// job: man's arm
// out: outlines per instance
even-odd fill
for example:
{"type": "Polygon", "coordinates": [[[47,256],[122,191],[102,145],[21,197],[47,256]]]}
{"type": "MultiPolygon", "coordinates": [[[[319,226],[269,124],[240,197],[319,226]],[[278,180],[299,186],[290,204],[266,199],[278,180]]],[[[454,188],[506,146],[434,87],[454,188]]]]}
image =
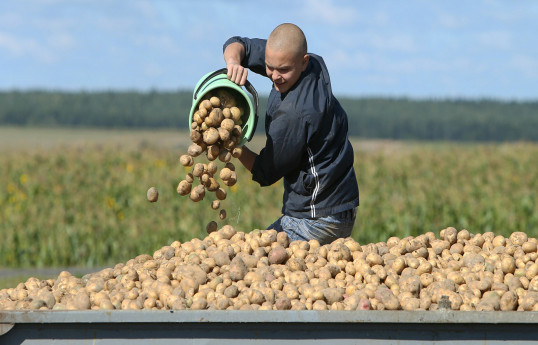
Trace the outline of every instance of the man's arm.
{"type": "Polygon", "coordinates": [[[240,162],[244,165],[247,170],[252,171],[252,168],[255,160],[258,155],[249,149],[245,146],[243,146],[242,149],[242,153],[240,157],[239,158],[240,162]]]}
{"type": "Polygon", "coordinates": [[[224,58],[228,71],[227,75],[230,80],[239,85],[244,85],[247,79],[248,70],[240,64],[245,56],[245,48],[241,43],[235,42],[228,45],[225,49],[224,54],[224,58]]]}
{"type": "MultiPolygon", "coordinates": [[[[242,43],[234,42],[227,46],[224,51],[224,58],[228,72],[227,75],[230,80],[239,85],[244,85],[247,78],[248,70],[240,65],[245,56],[245,49],[242,43]]],[[[250,171],[251,171],[255,159],[257,155],[245,146],[243,146],[241,155],[239,158],[240,162],[250,171]]]]}

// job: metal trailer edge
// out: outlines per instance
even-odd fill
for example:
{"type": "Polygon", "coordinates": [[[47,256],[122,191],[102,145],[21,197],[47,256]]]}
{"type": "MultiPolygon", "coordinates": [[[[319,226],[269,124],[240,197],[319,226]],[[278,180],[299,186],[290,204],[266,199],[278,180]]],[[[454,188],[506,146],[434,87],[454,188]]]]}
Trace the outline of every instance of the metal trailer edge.
{"type": "Polygon", "coordinates": [[[489,312],[441,310],[437,311],[216,311],[212,310],[126,311],[41,311],[0,311],[0,344],[16,345],[21,344],[126,344],[130,345],[183,343],[194,344],[329,344],[333,345],[356,344],[538,344],[538,312],[489,312]]]}

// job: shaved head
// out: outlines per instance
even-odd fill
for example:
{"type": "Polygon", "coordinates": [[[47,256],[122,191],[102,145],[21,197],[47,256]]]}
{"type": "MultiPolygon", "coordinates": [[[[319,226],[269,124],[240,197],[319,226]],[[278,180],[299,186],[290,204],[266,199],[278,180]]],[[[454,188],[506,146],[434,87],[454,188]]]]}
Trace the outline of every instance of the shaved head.
{"type": "Polygon", "coordinates": [[[274,51],[288,52],[295,56],[303,56],[307,54],[307,42],[303,31],[296,25],[289,23],[285,23],[276,27],[271,33],[267,41],[267,48],[274,51]]]}
{"type": "Polygon", "coordinates": [[[273,82],[274,87],[279,93],[284,93],[290,90],[300,78],[301,74],[307,68],[309,61],[309,56],[307,53],[307,44],[305,36],[302,30],[294,24],[284,23],[275,28],[270,35],[266,43],[265,56],[266,74],[273,82]]]}

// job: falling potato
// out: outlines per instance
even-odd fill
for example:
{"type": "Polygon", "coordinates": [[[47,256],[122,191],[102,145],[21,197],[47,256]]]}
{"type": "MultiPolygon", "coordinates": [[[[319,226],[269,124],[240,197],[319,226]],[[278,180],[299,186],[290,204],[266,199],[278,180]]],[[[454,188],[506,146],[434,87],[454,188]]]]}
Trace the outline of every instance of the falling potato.
{"type": "Polygon", "coordinates": [[[150,187],[147,192],[147,197],[148,201],[152,202],[156,202],[158,199],[158,190],[154,187],[150,187]]]}
{"type": "Polygon", "coordinates": [[[215,210],[219,209],[220,205],[220,201],[219,200],[215,200],[212,202],[212,206],[211,207],[215,210]]]}
{"type": "MultiPolygon", "coordinates": [[[[242,131],[241,124],[241,117],[245,112],[241,105],[236,101],[233,94],[225,89],[218,89],[215,91],[207,93],[198,105],[198,109],[194,112],[189,135],[192,144],[188,147],[187,154],[180,157],[180,161],[183,166],[191,168],[185,179],[178,184],[177,192],[181,195],[188,195],[193,202],[197,202],[203,200],[206,191],[215,193],[216,200],[211,203],[211,207],[216,210],[220,208],[220,202],[226,198],[227,192],[221,184],[231,187],[237,182],[234,164],[230,162],[232,158],[239,158],[242,149],[238,146],[241,142],[242,131]],[[207,163],[197,163],[193,160],[197,157],[207,159],[207,163]],[[225,163],[219,174],[218,160],[225,163]],[[224,182],[217,182],[217,174],[224,182]],[[199,182],[198,186],[194,186],[195,180],[199,182]]],[[[218,215],[221,220],[226,219],[226,210],[221,210],[218,215]]],[[[208,231],[213,231],[213,226],[210,222],[208,231]]]]}
{"type": "Polygon", "coordinates": [[[213,232],[217,231],[217,223],[214,221],[212,221],[207,224],[206,229],[207,233],[209,234],[213,232]]]}
{"type": "Polygon", "coordinates": [[[178,185],[177,190],[178,194],[182,195],[186,195],[190,193],[191,192],[192,184],[186,180],[182,180],[178,185]]]}
{"type": "Polygon", "coordinates": [[[216,197],[220,200],[225,200],[227,195],[226,191],[222,188],[218,188],[215,193],[216,193],[216,197]]]}
{"type": "Polygon", "coordinates": [[[183,166],[188,167],[192,166],[193,164],[193,158],[189,155],[188,155],[185,154],[180,157],[180,162],[183,166]]]}

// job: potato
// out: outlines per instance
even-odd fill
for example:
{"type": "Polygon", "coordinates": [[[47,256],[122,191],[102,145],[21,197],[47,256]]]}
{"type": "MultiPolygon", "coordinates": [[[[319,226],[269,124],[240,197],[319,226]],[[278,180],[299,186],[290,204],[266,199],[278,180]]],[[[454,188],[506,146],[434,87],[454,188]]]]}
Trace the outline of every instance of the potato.
{"type": "Polygon", "coordinates": [[[205,127],[204,132],[207,131],[208,128],[215,127],[217,124],[217,120],[214,116],[208,115],[204,120],[202,124],[205,125],[206,129],[205,127]]]}
{"type": "Polygon", "coordinates": [[[208,183],[209,183],[210,175],[206,172],[205,172],[200,176],[200,180],[201,184],[202,184],[207,187],[208,183]]]}
{"type": "Polygon", "coordinates": [[[515,232],[511,234],[509,238],[510,243],[517,246],[520,246],[527,242],[528,236],[523,232],[515,232]]]}
{"type": "Polygon", "coordinates": [[[199,131],[195,130],[191,130],[190,134],[190,138],[193,143],[198,143],[202,141],[202,135],[199,131]]]}
{"type": "Polygon", "coordinates": [[[221,127],[218,128],[219,139],[223,142],[230,140],[230,132],[225,129],[221,127]]]}
{"type": "Polygon", "coordinates": [[[401,304],[403,310],[417,310],[421,308],[420,305],[421,300],[419,298],[411,297],[403,300],[400,300],[400,304],[401,304]]]}
{"type": "Polygon", "coordinates": [[[188,167],[192,166],[194,161],[192,157],[189,155],[183,155],[181,156],[180,157],[180,163],[184,166],[188,167]]]}
{"type": "Polygon", "coordinates": [[[231,131],[233,130],[235,125],[234,120],[229,118],[225,118],[220,124],[220,128],[222,128],[229,132],[233,132],[231,131]]]}
{"type": "Polygon", "coordinates": [[[231,154],[227,149],[223,148],[220,152],[219,156],[218,156],[220,161],[228,163],[226,162],[229,162],[231,160],[232,156],[231,154]]]}
{"type": "Polygon", "coordinates": [[[502,258],[501,263],[502,272],[506,274],[509,273],[514,273],[516,268],[515,264],[515,260],[511,256],[507,255],[502,258]]]}
{"type": "Polygon", "coordinates": [[[219,177],[224,181],[225,181],[229,180],[232,176],[232,170],[231,170],[228,168],[224,168],[220,170],[219,177]]]}
{"type": "Polygon", "coordinates": [[[335,303],[343,301],[344,298],[341,290],[337,288],[327,288],[322,290],[323,295],[325,300],[327,304],[331,305],[335,303]]]}
{"type": "Polygon", "coordinates": [[[217,223],[214,221],[212,221],[207,224],[206,229],[207,233],[209,234],[213,232],[217,231],[217,223]]]}
{"type": "Polygon", "coordinates": [[[206,109],[201,103],[197,112],[199,116],[202,120],[208,115],[210,110],[206,109]]]}
{"type": "Polygon", "coordinates": [[[221,187],[214,177],[209,177],[208,181],[204,184],[208,191],[215,192],[221,187]]]}
{"type": "Polygon", "coordinates": [[[205,195],[205,189],[203,185],[196,186],[198,187],[193,188],[190,194],[190,199],[195,202],[199,202],[199,201],[203,200],[203,199],[205,195]]]}
{"type": "Polygon", "coordinates": [[[231,133],[232,135],[232,139],[234,136],[237,140],[237,144],[240,140],[242,135],[242,130],[241,126],[237,125],[235,125],[231,133]]]}
{"type": "Polygon", "coordinates": [[[152,202],[156,202],[158,200],[158,196],[159,194],[156,188],[154,187],[150,187],[147,192],[147,197],[148,201],[152,202]]]}
{"type": "Polygon", "coordinates": [[[230,136],[230,140],[223,142],[223,147],[227,149],[229,151],[234,151],[232,150],[236,147],[236,143],[232,139],[230,136]]]}
{"type": "Polygon", "coordinates": [[[286,296],[282,296],[276,300],[274,305],[276,310],[290,310],[292,306],[291,303],[291,301],[286,296]]]}
{"type": "Polygon", "coordinates": [[[226,191],[222,188],[217,188],[216,193],[216,197],[220,200],[225,200],[227,195],[226,191]]]}
{"type": "Polygon", "coordinates": [[[219,215],[219,219],[224,220],[226,218],[227,214],[226,215],[226,210],[222,209],[221,211],[220,209],[219,215]]]}
{"type": "Polygon", "coordinates": [[[213,108],[211,103],[210,101],[206,99],[201,102],[199,108],[200,110],[204,109],[208,112],[210,112],[212,109],[213,108]]]}
{"type": "Polygon", "coordinates": [[[203,142],[207,144],[208,145],[212,145],[216,143],[219,139],[219,135],[217,129],[216,129],[212,127],[210,128],[208,128],[203,134],[203,142]]]}
{"type": "Polygon", "coordinates": [[[224,225],[219,231],[219,232],[223,238],[228,240],[232,238],[237,233],[233,227],[229,225],[224,225]]]}
{"type": "Polygon", "coordinates": [[[196,164],[195,164],[193,169],[192,171],[192,175],[195,177],[200,177],[203,175],[204,171],[204,167],[203,163],[198,163],[196,164]]]}
{"type": "Polygon", "coordinates": [[[211,161],[213,161],[217,159],[218,155],[216,155],[216,156],[211,153],[212,152],[207,152],[207,156],[206,154],[208,160],[211,161]]]}
{"type": "Polygon", "coordinates": [[[187,175],[186,173],[185,181],[187,181],[189,183],[193,183],[194,179],[194,177],[192,173],[188,173],[187,175]]]}
{"type": "Polygon", "coordinates": [[[512,311],[517,309],[517,296],[514,292],[510,291],[506,291],[502,296],[500,300],[500,310],[505,311],[512,311]]]}
{"type": "Polygon", "coordinates": [[[209,145],[207,149],[208,157],[210,154],[214,157],[216,157],[218,156],[220,151],[220,147],[217,145],[209,145]]]}
{"type": "Polygon", "coordinates": [[[533,311],[535,307],[538,303],[538,292],[534,291],[528,291],[523,297],[520,302],[519,305],[520,309],[526,311],[533,311]]]}
{"type": "Polygon", "coordinates": [[[224,118],[222,114],[222,110],[219,108],[214,108],[210,113],[208,117],[210,117],[213,121],[213,126],[215,127],[219,127],[224,118]]]}
{"type": "Polygon", "coordinates": [[[209,100],[211,104],[211,105],[213,108],[217,108],[220,107],[221,103],[221,102],[219,98],[215,96],[214,96],[209,99],[209,100]]]}
{"type": "Polygon", "coordinates": [[[230,108],[231,118],[232,118],[234,122],[238,122],[241,116],[241,113],[239,108],[234,106],[230,108]]]}
{"type": "Polygon", "coordinates": [[[90,309],[91,303],[90,305],[90,300],[88,295],[86,292],[80,291],[74,295],[71,301],[71,304],[74,309],[81,310],[90,309]]]}
{"type": "Polygon", "coordinates": [[[190,193],[192,188],[192,184],[185,180],[182,180],[178,185],[177,189],[177,193],[183,196],[188,194],[190,193]]]}
{"type": "Polygon", "coordinates": [[[226,168],[232,171],[235,171],[235,165],[231,162],[227,162],[224,167],[225,168],[226,168]]]}
{"type": "Polygon", "coordinates": [[[203,121],[203,119],[207,114],[205,109],[204,107],[204,111],[203,113],[199,110],[201,109],[196,110],[193,114],[193,118],[197,117],[198,118],[202,119],[203,121]]]}
{"type": "Polygon", "coordinates": [[[192,143],[188,148],[188,154],[192,157],[196,157],[200,155],[204,150],[204,148],[200,145],[196,143],[192,143]]]}
{"type": "Polygon", "coordinates": [[[232,171],[229,178],[227,180],[223,180],[224,184],[228,186],[234,186],[237,181],[237,176],[235,172],[236,171],[232,171]]]}
{"type": "Polygon", "coordinates": [[[269,264],[283,264],[287,261],[288,257],[288,254],[286,250],[283,246],[280,245],[275,247],[268,253],[269,264]]]}
{"type": "Polygon", "coordinates": [[[211,208],[212,206],[212,209],[216,210],[220,208],[220,201],[218,200],[214,200],[212,203],[211,208]]]}
{"type": "Polygon", "coordinates": [[[243,279],[244,277],[248,272],[248,268],[243,260],[239,257],[235,257],[229,266],[230,279],[233,281],[238,281],[243,279]]]}
{"type": "Polygon", "coordinates": [[[200,115],[198,112],[193,115],[193,121],[191,125],[191,129],[192,128],[192,124],[196,124],[196,126],[201,125],[204,121],[204,120],[200,115]]]}
{"type": "Polygon", "coordinates": [[[525,253],[536,253],[537,251],[537,244],[538,243],[534,242],[527,241],[521,245],[522,249],[525,253]]]}
{"type": "Polygon", "coordinates": [[[234,148],[232,152],[232,156],[235,158],[240,158],[242,154],[242,149],[241,147],[237,147],[235,148],[234,148]]]}

